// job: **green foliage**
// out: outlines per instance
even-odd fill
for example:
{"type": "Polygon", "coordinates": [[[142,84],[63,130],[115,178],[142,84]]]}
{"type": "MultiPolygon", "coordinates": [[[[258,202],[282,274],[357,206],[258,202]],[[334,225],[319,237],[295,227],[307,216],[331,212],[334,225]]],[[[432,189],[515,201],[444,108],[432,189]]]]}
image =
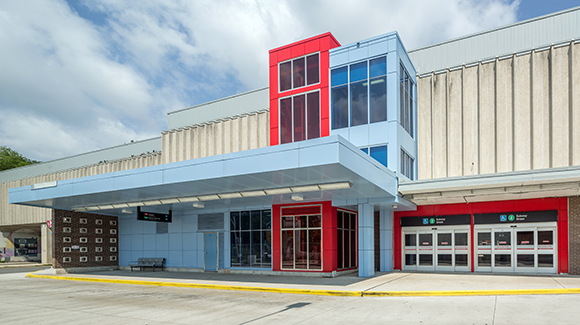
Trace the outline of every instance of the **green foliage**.
{"type": "Polygon", "coordinates": [[[22,155],[6,146],[0,146],[0,171],[2,171],[10,169],[24,166],[36,163],[40,162],[38,161],[32,160],[22,156],[22,155]]]}

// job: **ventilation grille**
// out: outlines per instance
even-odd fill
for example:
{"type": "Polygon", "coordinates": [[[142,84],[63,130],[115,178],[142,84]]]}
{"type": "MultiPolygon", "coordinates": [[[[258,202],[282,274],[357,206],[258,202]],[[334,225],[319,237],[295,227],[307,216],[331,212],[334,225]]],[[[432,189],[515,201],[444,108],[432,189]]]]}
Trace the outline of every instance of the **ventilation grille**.
{"type": "Polygon", "coordinates": [[[212,214],[200,214],[198,217],[198,231],[209,230],[224,230],[224,213],[214,213],[212,214]]]}

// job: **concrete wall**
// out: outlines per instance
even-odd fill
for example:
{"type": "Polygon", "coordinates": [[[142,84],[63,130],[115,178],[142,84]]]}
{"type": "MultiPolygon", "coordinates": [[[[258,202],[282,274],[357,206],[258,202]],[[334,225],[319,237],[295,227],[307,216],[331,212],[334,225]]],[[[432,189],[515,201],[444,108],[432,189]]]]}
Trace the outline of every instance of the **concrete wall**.
{"type": "Polygon", "coordinates": [[[163,163],[168,163],[246,150],[269,146],[269,111],[262,111],[204,123],[163,132],[162,139],[163,163]]]}
{"type": "Polygon", "coordinates": [[[495,60],[467,65],[452,71],[448,70],[443,73],[426,75],[418,78],[418,179],[426,179],[580,165],[580,44],[570,44],[541,51],[534,51],[495,60]]]}

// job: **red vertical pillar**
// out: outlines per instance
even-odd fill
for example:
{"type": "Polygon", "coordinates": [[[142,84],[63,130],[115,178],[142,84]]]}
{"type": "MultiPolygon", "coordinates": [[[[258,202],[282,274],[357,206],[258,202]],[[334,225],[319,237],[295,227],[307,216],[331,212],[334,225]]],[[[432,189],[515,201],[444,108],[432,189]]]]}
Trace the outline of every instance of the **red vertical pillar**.
{"type": "Polygon", "coordinates": [[[281,271],[281,226],[280,205],[273,205],[272,208],[272,265],[273,271],[281,271]]]}

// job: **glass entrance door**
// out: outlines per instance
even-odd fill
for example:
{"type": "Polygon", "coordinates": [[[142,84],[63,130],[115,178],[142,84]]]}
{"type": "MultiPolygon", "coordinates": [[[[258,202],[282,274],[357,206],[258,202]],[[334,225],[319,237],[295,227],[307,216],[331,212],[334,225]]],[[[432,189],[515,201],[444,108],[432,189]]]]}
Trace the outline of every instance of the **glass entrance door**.
{"type": "Polygon", "coordinates": [[[403,230],[403,270],[436,271],[470,271],[469,256],[470,252],[469,235],[469,226],[456,229],[453,227],[440,227],[429,230],[422,228],[407,228],[403,230]]]}
{"type": "Polygon", "coordinates": [[[526,224],[524,225],[511,225],[491,226],[491,228],[476,228],[477,255],[476,264],[476,271],[483,272],[504,272],[508,273],[512,272],[523,273],[557,273],[556,257],[557,251],[555,246],[556,230],[555,223],[552,227],[548,224],[526,224]]]}

